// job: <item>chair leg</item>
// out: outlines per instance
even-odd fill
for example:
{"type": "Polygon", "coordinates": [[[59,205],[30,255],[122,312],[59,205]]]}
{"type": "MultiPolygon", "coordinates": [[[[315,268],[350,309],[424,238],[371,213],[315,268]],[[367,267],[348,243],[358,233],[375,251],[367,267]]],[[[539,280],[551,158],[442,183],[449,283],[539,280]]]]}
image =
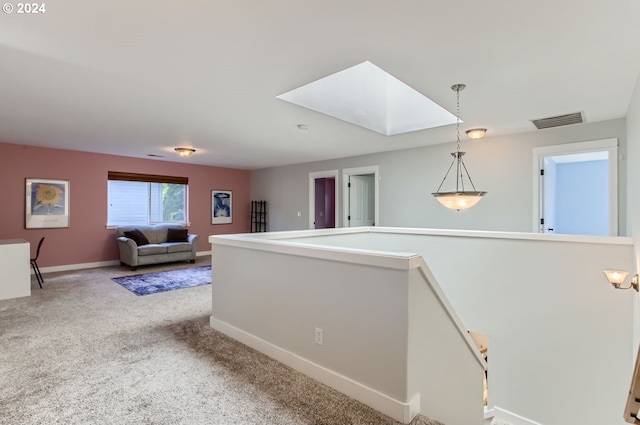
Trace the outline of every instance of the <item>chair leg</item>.
{"type": "Polygon", "coordinates": [[[42,289],[43,278],[40,271],[38,266],[36,262],[35,261],[31,261],[31,264],[38,282],[40,288],[42,289]]]}

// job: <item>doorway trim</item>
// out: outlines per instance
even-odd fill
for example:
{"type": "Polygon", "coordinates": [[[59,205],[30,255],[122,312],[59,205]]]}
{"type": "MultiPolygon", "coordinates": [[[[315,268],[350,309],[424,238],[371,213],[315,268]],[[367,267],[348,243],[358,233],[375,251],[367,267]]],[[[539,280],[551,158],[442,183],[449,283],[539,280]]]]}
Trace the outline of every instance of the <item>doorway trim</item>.
{"type": "Polygon", "coordinates": [[[351,168],[346,168],[342,170],[342,181],[343,203],[343,211],[341,227],[345,227],[348,222],[349,206],[349,190],[348,185],[350,176],[355,175],[361,175],[374,174],[374,194],[375,198],[374,203],[374,214],[375,226],[379,226],[379,165],[374,165],[372,166],[367,166],[351,168]]]}
{"type": "MultiPolygon", "coordinates": [[[[321,178],[335,178],[336,184],[336,189],[338,188],[338,179],[339,173],[337,169],[333,170],[328,170],[316,172],[310,172],[309,175],[309,229],[315,229],[315,180],[321,178]]],[[[336,190],[335,198],[335,217],[337,221],[339,217],[339,203],[338,201],[339,197],[336,190]]],[[[337,222],[335,227],[339,227],[337,222]]]]}
{"type": "Polygon", "coordinates": [[[610,236],[618,236],[618,138],[605,139],[533,148],[533,221],[532,231],[535,233],[541,233],[540,221],[542,213],[542,189],[540,171],[544,166],[544,157],[596,152],[608,151],[609,203],[609,232],[610,236]]]}

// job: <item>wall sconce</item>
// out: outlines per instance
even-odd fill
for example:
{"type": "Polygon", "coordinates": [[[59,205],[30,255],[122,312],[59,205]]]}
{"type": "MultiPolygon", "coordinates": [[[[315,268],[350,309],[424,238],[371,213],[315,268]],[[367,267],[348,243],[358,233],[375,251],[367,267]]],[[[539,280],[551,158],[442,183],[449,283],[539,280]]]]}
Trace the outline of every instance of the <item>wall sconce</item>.
{"type": "Polygon", "coordinates": [[[190,148],[178,147],[179,148],[175,148],[175,150],[177,153],[179,155],[184,158],[190,157],[194,152],[195,154],[195,149],[190,148]]]}
{"type": "Polygon", "coordinates": [[[626,279],[629,273],[625,271],[617,270],[603,270],[607,278],[612,285],[617,289],[628,289],[632,288],[639,292],[640,292],[639,287],[640,287],[638,274],[635,274],[630,281],[629,286],[625,287],[620,286],[626,279]]]}

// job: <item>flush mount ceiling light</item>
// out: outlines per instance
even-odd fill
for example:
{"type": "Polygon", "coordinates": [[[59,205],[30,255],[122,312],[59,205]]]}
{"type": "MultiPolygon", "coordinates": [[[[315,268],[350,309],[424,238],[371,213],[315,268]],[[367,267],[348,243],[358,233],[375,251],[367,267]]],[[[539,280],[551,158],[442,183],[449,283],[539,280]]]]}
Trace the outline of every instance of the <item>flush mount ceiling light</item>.
{"type": "Polygon", "coordinates": [[[459,127],[460,123],[459,112],[460,107],[459,94],[466,86],[463,84],[456,84],[451,87],[456,93],[457,97],[456,121],[457,143],[457,150],[451,154],[454,158],[441,183],[436,192],[431,194],[445,207],[460,211],[471,207],[478,203],[487,192],[477,191],[462,158],[465,153],[460,151],[460,132],[459,127]],[[455,162],[456,166],[456,182],[455,191],[443,192],[440,191],[449,174],[455,162]],[[469,191],[465,190],[464,176],[465,174],[473,190],[469,191]]]}
{"type": "Polygon", "coordinates": [[[483,128],[476,128],[467,130],[466,131],[467,136],[471,139],[479,139],[483,137],[486,133],[487,129],[483,128]]]}
{"type": "Polygon", "coordinates": [[[351,123],[388,136],[447,125],[455,123],[455,116],[408,85],[389,74],[369,61],[366,61],[277,96],[277,98],[351,123]]]}
{"type": "Polygon", "coordinates": [[[177,148],[175,148],[175,150],[178,154],[179,155],[184,158],[190,157],[196,150],[191,148],[179,147],[177,148]]]}

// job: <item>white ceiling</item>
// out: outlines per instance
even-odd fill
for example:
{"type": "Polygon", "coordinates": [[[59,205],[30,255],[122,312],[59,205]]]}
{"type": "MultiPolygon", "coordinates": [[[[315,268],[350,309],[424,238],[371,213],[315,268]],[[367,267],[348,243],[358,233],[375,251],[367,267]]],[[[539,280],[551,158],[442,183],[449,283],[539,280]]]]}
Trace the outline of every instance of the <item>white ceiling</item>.
{"type": "Polygon", "coordinates": [[[633,0],[541,0],[533,2],[493,1],[376,0],[170,1],[162,0],[58,0],[46,2],[46,13],[37,15],[0,14],[0,141],[146,158],[148,154],[163,155],[165,160],[252,169],[455,141],[455,125],[391,136],[386,136],[275,98],[280,94],[368,60],[455,114],[455,95],[450,86],[461,82],[468,86],[460,95],[462,128],[488,127],[487,137],[536,130],[529,120],[582,111],[587,123],[624,117],[640,70],[640,2],[633,0]],[[180,159],[172,150],[179,145],[197,149],[192,158],[180,159]],[[299,130],[297,124],[308,124],[309,130],[299,130]]]}

